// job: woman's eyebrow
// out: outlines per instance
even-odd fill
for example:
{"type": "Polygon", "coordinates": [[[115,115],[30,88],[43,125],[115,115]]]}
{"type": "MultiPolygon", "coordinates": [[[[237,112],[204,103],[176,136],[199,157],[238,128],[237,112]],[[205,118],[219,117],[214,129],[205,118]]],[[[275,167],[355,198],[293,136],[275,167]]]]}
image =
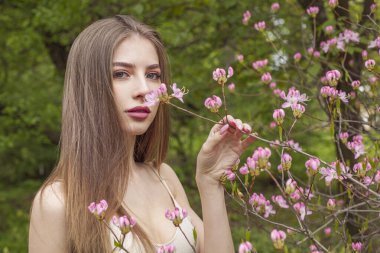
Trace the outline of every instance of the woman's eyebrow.
{"type": "MultiPolygon", "coordinates": [[[[118,66],[128,68],[134,68],[136,67],[135,64],[128,63],[124,62],[115,62],[111,65],[116,66],[118,66]]],[[[155,69],[160,68],[159,64],[151,64],[153,65],[149,65],[145,68],[148,69],[155,69]]]]}

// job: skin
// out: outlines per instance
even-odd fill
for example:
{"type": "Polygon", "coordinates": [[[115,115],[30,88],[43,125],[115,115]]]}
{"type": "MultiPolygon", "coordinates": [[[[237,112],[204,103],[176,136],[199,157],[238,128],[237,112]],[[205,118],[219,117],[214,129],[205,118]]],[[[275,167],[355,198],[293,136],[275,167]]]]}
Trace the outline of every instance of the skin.
{"type": "MultiPolygon", "coordinates": [[[[190,206],[184,189],[173,169],[167,164],[161,164],[161,175],[165,180],[178,203],[187,210],[197,233],[197,252],[234,252],[232,238],[226,209],[223,186],[219,183],[219,179],[227,168],[231,168],[242,153],[253,140],[252,136],[242,140],[243,133],[239,130],[249,133],[251,127],[228,115],[228,125],[225,117],[220,123],[213,126],[197,157],[196,180],[202,203],[203,222],[190,206]]],[[[124,40],[115,51],[113,73],[113,88],[118,108],[124,122],[124,128],[133,140],[136,135],[144,133],[152,122],[157,111],[157,107],[150,107],[151,113],[145,120],[137,120],[129,116],[124,111],[133,107],[143,105],[145,95],[152,90],[158,88],[160,84],[159,75],[161,69],[148,67],[158,64],[158,57],[154,47],[147,39],[135,35],[124,40]]],[[[131,174],[124,200],[128,205],[126,206],[154,243],[163,243],[169,241],[173,236],[175,229],[171,222],[163,216],[167,209],[175,209],[167,191],[154,173],[150,164],[143,164],[134,162],[131,168],[131,174]]],[[[29,236],[29,252],[36,253],[54,252],[59,253],[67,252],[65,233],[65,216],[64,205],[60,183],[56,182],[52,186],[47,188],[43,195],[38,193],[33,204],[29,236]],[[42,205],[38,204],[42,197],[42,205]]]]}

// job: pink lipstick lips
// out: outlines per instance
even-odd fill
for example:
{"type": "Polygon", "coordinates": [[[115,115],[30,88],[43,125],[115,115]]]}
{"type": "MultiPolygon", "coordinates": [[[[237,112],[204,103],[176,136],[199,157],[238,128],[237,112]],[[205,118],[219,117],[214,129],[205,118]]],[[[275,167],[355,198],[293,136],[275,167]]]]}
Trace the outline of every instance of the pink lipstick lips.
{"type": "Polygon", "coordinates": [[[148,117],[150,112],[150,111],[149,107],[143,106],[138,106],[127,110],[126,113],[133,118],[142,120],[148,117]]]}

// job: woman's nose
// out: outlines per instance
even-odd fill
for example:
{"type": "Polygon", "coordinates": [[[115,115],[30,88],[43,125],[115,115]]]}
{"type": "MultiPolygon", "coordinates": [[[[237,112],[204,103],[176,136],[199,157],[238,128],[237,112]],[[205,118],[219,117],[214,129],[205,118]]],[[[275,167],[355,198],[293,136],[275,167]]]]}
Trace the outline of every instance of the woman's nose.
{"type": "Polygon", "coordinates": [[[137,78],[136,89],[135,97],[140,97],[144,98],[146,94],[147,94],[152,91],[151,90],[148,82],[145,77],[146,76],[140,76],[137,78]]]}

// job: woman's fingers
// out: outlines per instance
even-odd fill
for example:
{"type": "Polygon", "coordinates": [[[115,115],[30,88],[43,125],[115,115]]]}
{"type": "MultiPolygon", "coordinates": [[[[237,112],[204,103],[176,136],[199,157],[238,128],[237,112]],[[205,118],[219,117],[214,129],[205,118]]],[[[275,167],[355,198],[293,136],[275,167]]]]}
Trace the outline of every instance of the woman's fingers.
{"type": "Polygon", "coordinates": [[[254,137],[250,135],[251,136],[249,136],[243,140],[242,139],[241,146],[243,150],[244,151],[248,146],[254,142],[255,138],[256,137],[254,137]]]}

